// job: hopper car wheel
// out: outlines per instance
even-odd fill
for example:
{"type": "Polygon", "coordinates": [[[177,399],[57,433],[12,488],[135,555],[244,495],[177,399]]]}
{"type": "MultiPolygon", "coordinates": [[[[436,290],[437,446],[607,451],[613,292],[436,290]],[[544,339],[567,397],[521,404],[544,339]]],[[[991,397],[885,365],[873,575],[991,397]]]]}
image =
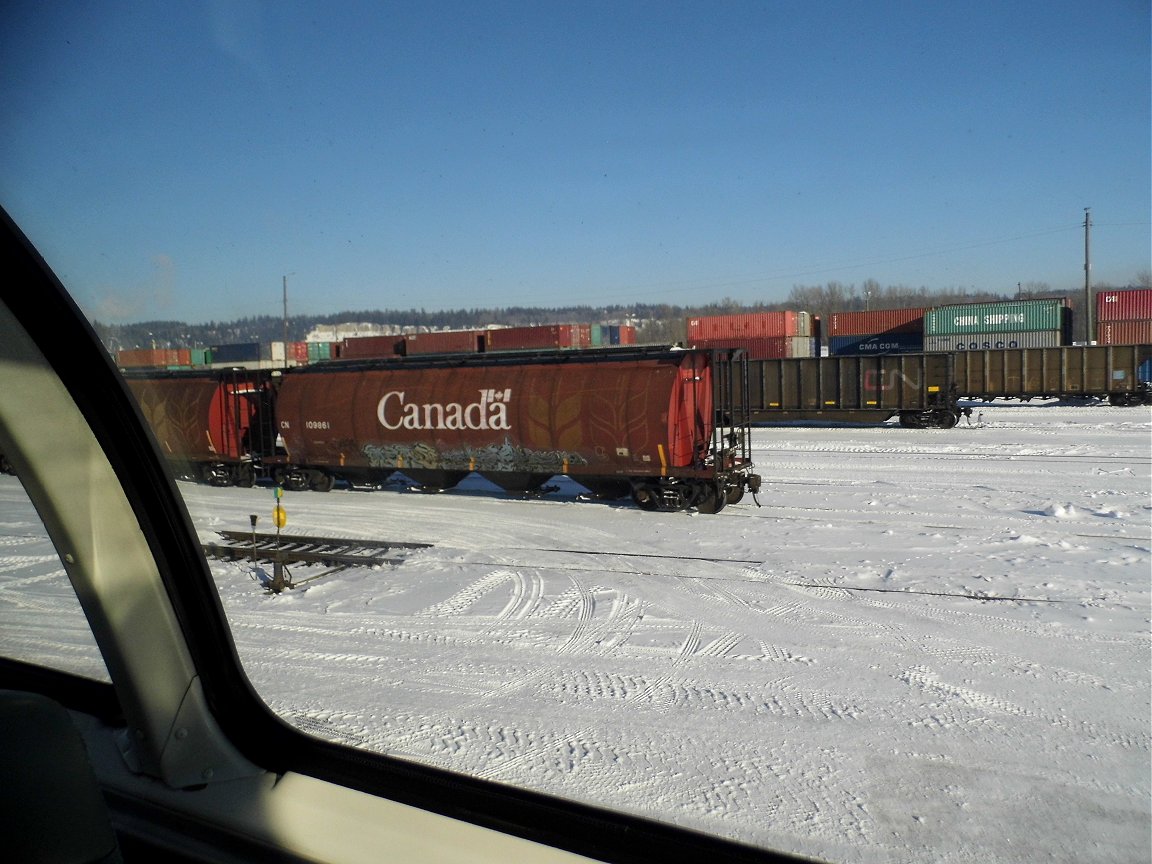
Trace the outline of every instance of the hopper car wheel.
{"type": "Polygon", "coordinates": [[[311,473],[310,482],[310,487],[312,491],[327,492],[331,491],[335,483],[335,478],[330,474],[320,471],[315,471],[311,473]]]}
{"type": "Polygon", "coordinates": [[[659,509],[659,502],[658,498],[651,487],[645,484],[635,484],[632,489],[632,499],[636,506],[645,511],[655,511],[659,509]]]}
{"type": "Polygon", "coordinates": [[[720,484],[705,482],[699,485],[696,501],[697,512],[704,514],[714,514],[720,512],[727,503],[727,496],[720,484]]]}
{"type": "Polygon", "coordinates": [[[253,466],[249,463],[238,465],[235,472],[234,483],[237,487],[246,488],[251,488],[255,482],[255,472],[253,466]]]}
{"type": "Polygon", "coordinates": [[[669,489],[665,490],[665,502],[661,509],[671,512],[677,512],[684,511],[695,505],[702,495],[704,486],[690,486],[686,484],[676,484],[669,489]]]}
{"type": "Polygon", "coordinates": [[[281,485],[285,491],[305,491],[309,489],[311,485],[311,481],[310,474],[300,469],[296,469],[287,472],[282,476],[281,485]]]}
{"type": "Polygon", "coordinates": [[[937,413],[934,417],[934,424],[937,428],[946,429],[951,429],[957,425],[959,419],[959,415],[956,411],[946,410],[937,413]]]}
{"type": "Polygon", "coordinates": [[[203,483],[214,487],[224,487],[234,485],[234,479],[232,471],[226,466],[215,463],[206,463],[201,466],[200,478],[203,483]]]}
{"type": "Polygon", "coordinates": [[[743,498],[745,490],[742,484],[727,486],[725,493],[725,502],[730,505],[739,503],[743,498]]]}
{"type": "Polygon", "coordinates": [[[1131,393],[1113,393],[1108,396],[1109,404],[1116,407],[1127,407],[1139,405],[1141,401],[1141,394],[1131,393]]]}
{"type": "Polygon", "coordinates": [[[906,428],[920,429],[925,427],[919,414],[912,412],[904,412],[899,415],[900,425],[906,428]]]}

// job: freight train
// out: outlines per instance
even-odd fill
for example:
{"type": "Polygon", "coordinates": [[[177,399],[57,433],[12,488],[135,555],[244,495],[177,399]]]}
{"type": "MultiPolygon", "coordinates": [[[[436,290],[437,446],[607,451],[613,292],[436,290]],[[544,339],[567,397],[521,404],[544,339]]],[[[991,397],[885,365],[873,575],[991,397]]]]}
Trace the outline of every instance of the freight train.
{"type": "MultiPolygon", "coordinates": [[[[690,318],[686,322],[688,349],[742,353],[748,373],[747,393],[739,387],[730,395],[753,422],[882,422],[897,416],[902,425],[917,428],[950,428],[962,417],[961,399],[1103,398],[1115,405],[1147,404],[1152,398],[1152,289],[1130,289],[1097,293],[1097,333],[1103,345],[1068,346],[1072,327],[1071,310],[1065,298],[1021,300],[832,314],[825,323],[805,311],[782,311],[690,318]]],[[[199,366],[202,392],[184,394],[191,400],[212,398],[211,370],[244,366],[294,378],[304,366],[327,368],[330,361],[393,362],[392,370],[416,370],[414,363],[482,365],[507,353],[524,359],[543,351],[565,356],[614,351],[636,351],[634,330],[596,325],[545,325],[530,327],[350,338],[338,343],[288,352],[289,343],[218,346],[196,356],[195,352],[120,351],[121,367],[169,364],[199,366]],[[471,361],[438,359],[447,353],[475,358],[471,361]]],[[[307,483],[289,471],[289,482],[317,488],[343,479],[380,478],[380,466],[338,465],[339,471],[328,470],[326,460],[344,458],[343,451],[316,456],[319,466],[307,483]]],[[[451,485],[463,469],[455,464],[429,466],[408,460],[407,466],[426,486],[451,485]]],[[[257,448],[258,459],[227,463],[223,473],[255,471],[283,455],[257,448]]],[[[200,440],[183,442],[183,452],[203,451],[197,464],[210,464],[215,445],[200,440]]],[[[275,399],[276,389],[254,384],[249,400],[275,399]]],[[[508,470],[504,482],[526,482],[539,473],[528,466],[519,480],[508,470]]],[[[273,417],[274,408],[266,407],[260,416],[273,417]]]]}
{"type": "Polygon", "coordinates": [[[1008,348],[910,354],[761,359],[749,361],[748,413],[753,423],[854,422],[882,422],[896,416],[907,427],[951,428],[962,415],[961,400],[1057,398],[1070,399],[1104,399],[1116,406],[1152,404],[1152,345],[1071,346],[1050,348],[1008,348]]]}
{"type": "Polygon", "coordinates": [[[640,347],[596,350],[469,354],[334,362],[279,370],[125,371],[125,379],[161,449],[181,476],[216,485],[249,486],[264,477],[290,490],[330,490],[339,481],[355,487],[376,487],[400,475],[425,490],[449,489],[474,472],[510,492],[537,493],[556,475],[566,475],[602,498],[628,497],[644,510],[716,512],[760,487],[750,454],[746,361],[737,353],[640,347]]]}

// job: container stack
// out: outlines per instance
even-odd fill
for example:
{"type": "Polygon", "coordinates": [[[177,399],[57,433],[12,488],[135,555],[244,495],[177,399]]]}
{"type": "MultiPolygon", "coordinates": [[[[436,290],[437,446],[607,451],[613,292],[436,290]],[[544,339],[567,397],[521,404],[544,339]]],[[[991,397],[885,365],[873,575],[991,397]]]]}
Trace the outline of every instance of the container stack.
{"type": "Polygon", "coordinates": [[[1096,341],[1103,345],[1138,344],[1152,344],[1152,289],[1101,290],[1096,296],[1096,341]]]}
{"type": "Polygon", "coordinates": [[[127,368],[153,367],[164,368],[179,368],[191,365],[191,351],[187,349],[125,349],[117,352],[117,362],[120,367],[127,368]]]}
{"type": "Polygon", "coordinates": [[[833,313],[826,321],[828,354],[836,356],[919,353],[924,350],[924,308],[907,308],[901,309],[833,313]]]}
{"type": "Polygon", "coordinates": [[[321,341],[319,342],[307,342],[307,362],[312,363],[326,360],[337,359],[342,345],[338,342],[321,341]]]}
{"type": "Polygon", "coordinates": [[[1069,344],[1071,334],[1071,311],[1065,298],[1054,298],[967,304],[952,304],[927,310],[924,317],[924,352],[1054,347],[1069,344]]]}
{"type": "Polygon", "coordinates": [[[687,318],[687,348],[722,349],[740,348],[745,350],[750,360],[796,357],[818,356],[818,341],[813,334],[813,319],[809,312],[790,310],[687,318]]]}
{"type": "Polygon", "coordinates": [[[636,328],[631,325],[618,325],[592,324],[591,329],[591,347],[601,347],[619,345],[630,345],[636,343],[636,328]]]}

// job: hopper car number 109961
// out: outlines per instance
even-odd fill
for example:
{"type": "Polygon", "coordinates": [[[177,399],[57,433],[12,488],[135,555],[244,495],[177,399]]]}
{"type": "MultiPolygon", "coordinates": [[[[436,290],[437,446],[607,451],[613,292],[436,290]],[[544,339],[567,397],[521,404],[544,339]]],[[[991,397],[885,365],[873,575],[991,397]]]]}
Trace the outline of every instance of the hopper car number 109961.
{"type": "Polygon", "coordinates": [[[182,476],[217,485],[250,485],[264,477],[291,490],[329,491],[337,481],[372,488],[400,474],[427,490],[450,489],[474,471],[509,492],[537,493],[556,475],[567,475],[602,499],[629,497],[646,510],[715,512],[760,489],[751,459],[747,407],[747,365],[738,352],[639,348],[555,352],[464,355],[336,362],[272,372],[238,369],[189,372],[125,371],[125,377],[161,450],[182,476]]]}

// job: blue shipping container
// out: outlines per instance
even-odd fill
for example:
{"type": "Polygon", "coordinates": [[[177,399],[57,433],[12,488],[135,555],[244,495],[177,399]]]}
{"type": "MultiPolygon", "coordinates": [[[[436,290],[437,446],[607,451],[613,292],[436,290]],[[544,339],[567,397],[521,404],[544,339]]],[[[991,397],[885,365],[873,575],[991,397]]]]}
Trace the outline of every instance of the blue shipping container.
{"type": "Polygon", "coordinates": [[[886,333],[885,334],[833,336],[828,341],[829,354],[835,356],[872,355],[912,353],[921,353],[925,343],[921,333],[886,333]]]}
{"type": "Polygon", "coordinates": [[[212,362],[216,364],[250,362],[258,362],[261,358],[261,344],[257,343],[243,343],[220,345],[210,347],[212,362]]]}

